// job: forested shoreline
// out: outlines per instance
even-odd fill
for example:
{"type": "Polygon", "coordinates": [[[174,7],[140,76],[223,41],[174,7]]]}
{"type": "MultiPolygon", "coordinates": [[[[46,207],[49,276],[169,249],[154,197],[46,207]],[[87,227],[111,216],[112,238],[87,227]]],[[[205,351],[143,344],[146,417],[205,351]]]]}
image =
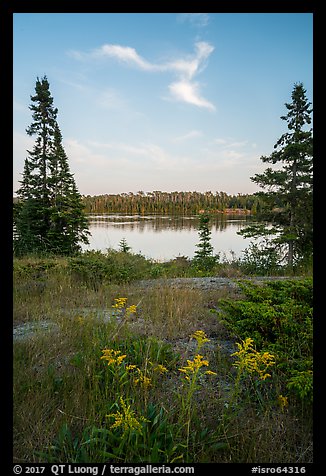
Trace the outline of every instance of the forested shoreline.
{"type": "Polygon", "coordinates": [[[197,214],[204,210],[219,213],[255,214],[259,212],[261,207],[260,199],[256,196],[251,194],[245,194],[229,195],[224,192],[198,192],[194,191],[180,192],[170,192],[158,191],[146,192],[140,191],[136,193],[105,194],[92,196],[89,195],[81,197],[87,213],[127,213],[150,214],[155,213],[189,215],[197,214]]]}

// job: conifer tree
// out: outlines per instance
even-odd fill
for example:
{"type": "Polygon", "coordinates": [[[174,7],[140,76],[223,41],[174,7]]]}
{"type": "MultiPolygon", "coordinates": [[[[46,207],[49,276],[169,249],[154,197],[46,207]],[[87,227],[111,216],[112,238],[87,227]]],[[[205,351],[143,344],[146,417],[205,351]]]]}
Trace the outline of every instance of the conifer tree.
{"type": "Polygon", "coordinates": [[[45,75],[41,80],[37,78],[35,90],[35,95],[31,97],[32,124],[25,130],[29,136],[36,136],[35,144],[32,151],[28,151],[28,156],[25,160],[23,175],[20,188],[17,192],[19,200],[14,209],[14,220],[15,230],[14,251],[18,254],[34,252],[53,252],[59,254],[72,254],[80,250],[80,242],[88,243],[88,229],[87,220],[83,210],[82,198],[77,189],[74,178],[69,169],[68,159],[62,144],[62,136],[57,121],[58,110],[53,107],[53,100],[49,88],[49,83],[45,75]]]}
{"type": "Polygon", "coordinates": [[[214,248],[211,244],[211,232],[209,228],[209,224],[210,218],[208,213],[203,213],[200,217],[198,232],[199,236],[199,243],[195,246],[198,248],[195,252],[193,262],[196,267],[200,270],[204,271],[208,271],[212,270],[217,263],[219,256],[217,255],[213,255],[214,248]]]}
{"type": "Polygon", "coordinates": [[[248,237],[270,237],[268,246],[279,252],[280,263],[283,259],[291,269],[298,262],[312,255],[312,242],[313,226],[312,222],[313,178],[313,140],[312,129],[306,129],[311,122],[311,104],[308,100],[302,83],[296,83],[292,92],[292,103],[285,103],[288,113],[280,118],[287,122],[288,132],[284,133],[274,146],[274,150],[270,156],[262,156],[261,161],[273,164],[283,164],[280,169],[269,167],[261,174],[257,174],[250,179],[266,191],[257,193],[263,200],[264,205],[259,215],[261,219],[266,221],[273,226],[268,227],[261,223],[257,226],[247,227],[238,233],[248,237]]]}

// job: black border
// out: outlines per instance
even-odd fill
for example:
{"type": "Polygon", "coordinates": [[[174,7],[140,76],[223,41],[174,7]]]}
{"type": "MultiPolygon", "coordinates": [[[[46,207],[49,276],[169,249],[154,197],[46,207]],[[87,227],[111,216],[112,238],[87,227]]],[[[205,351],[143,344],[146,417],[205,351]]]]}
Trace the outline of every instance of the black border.
{"type": "MultiPolygon", "coordinates": [[[[156,3],[157,12],[148,12],[148,6],[137,4],[138,11],[130,10],[123,12],[108,0],[96,0],[85,3],[78,0],[17,0],[1,2],[0,31],[1,63],[2,99],[8,102],[2,123],[2,138],[5,138],[6,149],[2,148],[2,189],[5,193],[5,232],[1,234],[4,241],[2,249],[4,263],[1,282],[3,311],[2,316],[5,321],[5,325],[0,333],[1,363],[5,362],[3,377],[2,402],[2,424],[0,442],[0,464],[3,474],[13,474],[13,416],[12,387],[13,383],[12,368],[12,213],[12,180],[6,180],[12,169],[12,136],[13,128],[12,124],[13,72],[12,64],[13,58],[13,14],[18,13],[177,13],[183,11],[195,11],[199,7],[188,2],[183,6],[170,5],[166,2],[156,3]],[[4,466],[9,468],[3,471],[4,466]]],[[[314,195],[315,225],[317,237],[315,241],[314,286],[316,317],[314,326],[315,340],[315,393],[315,438],[314,464],[307,464],[307,474],[319,474],[318,466],[322,462],[321,451],[321,440],[317,434],[319,429],[316,420],[320,421],[320,413],[322,405],[318,383],[322,381],[320,373],[320,357],[322,353],[318,342],[322,334],[319,328],[323,315],[319,299],[322,281],[318,281],[318,275],[322,273],[321,242],[323,237],[322,220],[317,208],[323,203],[318,195],[322,185],[323,175],[319,169],[322,158],[321,149],[318,143],[319,135],[319,126],[318,117],[321,107],[318,100],[318,81],[323,61],[318,58],[318,48],[323,39],[321,32],[322,14],[316,1],[298,0],[262,0],[254,2],[249,0],[228,0],[215,6],[215,11],[212,12],[212,5],[200,2],[200,9],[213,13],[312,13],[314,17],[314,89],[313,97],[314,113],[314,144],[315,152],[314,195]]],[[[236,474],[251,474],[251,468],[259,463],[250,464],[234,464],[223,465],[223,474],[236,472],[236,474]]],[[[204,469],[214,469],[222,464],[206,463],[204,469]]],[[[35,466],[46,466],[46,474],[51,474],[49,465],[40,464],[35,466]]],[[[196,475],[201,469],[199,464],[193,464],[196,475]]],[[[261,467],[276,467],[275,463],[267,466],[261,463],[261,467]]],[[[296,466],[288,462],[288,466],[296,466]]],[[[126,9],[131,7],[125,4],[126,9]]],[[[21,465],[26,468],[28,464],[21,465]]]]}

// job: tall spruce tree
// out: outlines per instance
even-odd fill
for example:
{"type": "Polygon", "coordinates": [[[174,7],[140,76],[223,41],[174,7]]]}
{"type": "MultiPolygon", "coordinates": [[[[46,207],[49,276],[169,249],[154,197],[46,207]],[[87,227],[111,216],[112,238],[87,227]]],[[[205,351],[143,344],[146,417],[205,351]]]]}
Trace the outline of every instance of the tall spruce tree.
{"type": "Polygon", "coordinates": [[[35,144],[32,151],[28,151],[28,156],[25,160],[23,175],[21,186],[17,192],[19,200],[14,209],[14,219],[15,231],[14,249],[17,254],[43,251],[67,255],[80,251],[80,242],[88,243],[88,226],[81,198],[76,186],[74,178],[69,169],[68,159],[62,144],[62,136],[57,121],[58,110],[53,107],[53,99],[51,95],[47,79],[45,75],[41,80],[37,78],[34,96],[31,96],[31,107],[33,122],[26,130],[28,136],[36,136],[35,144]]]}
{"type": "Polygon", "coordinates": [[[262,174],[256,174],[251,180],[267,191],[257,193],[263,200],[264,206],[259,214],[259,218],[268,222],[269,226],[262,224],[247,227],[238,233],[248,237],[265,237],[268,242],[269,251],[272,248],[279,253],[280,262],[284,261],[291,269],[297,263],[312,256],[313,242],[313,224],[312,220],[313,206],[313,138],[312,129],[306,127],[311,124],[311,104],[308,100],[302,83],[296,83],[292,92],[292,103],[285,103],[288,113],[280,118],[287,122],[288,131],[281,136],[274,146],[274,150],[270,156],[262,156],[260,160],[273,164],[282,164],[282,168],[278,169],[270,167],[262,174]]]}

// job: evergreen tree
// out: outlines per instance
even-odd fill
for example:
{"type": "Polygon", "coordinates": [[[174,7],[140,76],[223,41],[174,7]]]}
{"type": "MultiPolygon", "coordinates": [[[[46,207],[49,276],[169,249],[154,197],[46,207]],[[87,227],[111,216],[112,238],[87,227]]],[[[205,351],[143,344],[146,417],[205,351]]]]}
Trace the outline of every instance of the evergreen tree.
{"type": "Polygon", "coordinates": [[[257,193],[263,200],[263,207],[259,214],[260,218],[267,221],[273,227],[267,227],[261,223],[257,226],[250,226],[238,233],[248,237],[270,237],[269,242],[279,253],[280,261],[284,260],[290,268],[303,259],[312,256],[312,236],[313,232],[312,215],[313,183],[313,140],[312,129],[306,130],[306,126],[311,124],[311,103],[307,101],[306,92],[302,83],[294,84],[291,103],[285,103],[288,113],[280,118],[287,122],[288,132],[284,133],[274,146],[274,150],[270,156],[262,156],[261,161],[275,164],[281,163],[283,167],[279,169],[268,167],[263,174],[256,174],[251,180],[267,191],[257,193]]]}
{"type": "Polygon", "coordinates": [[[201,270],[206,271],[212,270],[212,269],[216,264],[218,259],[218,255],[213,255],[213,247],[210,242],[211,238],[211,232],[209,228],[209,224],[210,218],[207,213],[203,213],[200,217],[198,232],[199,236],[199,243],[195,246],[199,249],[195,251],[195,255],[193,261],[196,267],[201,270]]]}
{"type": "Polygon", "coordinates": [[[130,252],[131,248],[128,244],[125,238],[122,238],[120,242],[119,243],[119,251],[122,252],[126,253],[130,252]]]}
{"type": "Polygon", "coordinates": [[[70,172],[67,158],[62,143],[62,137],[57,121],[57,109],[53,107],[53,99],[50,92],[48,79],[45,77],[40,80],[37,78],[35,90],[36,94],[31,97],[31,107],[33,121],[26,131],[29,136],[36,136],[35,144],[33,150],[29,152],[25,162],[21,186],[17,193],[19,200],[14,209],[14,223],[15,227],[14,244],[14,252],[22,254],[30,252],[50,251],[60,254],[72,254],[80,249],[80,242],[88,243],[88,229],[87,220],[83,210],[82,198],[77,189],[73,176],[70,172]]]}
{"type": "Polygon", "coordinates": [[[50,221],[50,227],[48,237],[51,242],[52,249],[59,249],[61,254],[72,254],[79,250],[79,242],[88,243],[87,232],[88,225],[86,217],[84,213],[84,207],[81,196],[76,186],[74,178],[69,169],[68,158],[62,144],[62,136],[58,125],[56,122],[54,133],[54,152],[52,160],[49,165],[50,175],[49,182],[52,192],[51,198],[50,221]]]}

